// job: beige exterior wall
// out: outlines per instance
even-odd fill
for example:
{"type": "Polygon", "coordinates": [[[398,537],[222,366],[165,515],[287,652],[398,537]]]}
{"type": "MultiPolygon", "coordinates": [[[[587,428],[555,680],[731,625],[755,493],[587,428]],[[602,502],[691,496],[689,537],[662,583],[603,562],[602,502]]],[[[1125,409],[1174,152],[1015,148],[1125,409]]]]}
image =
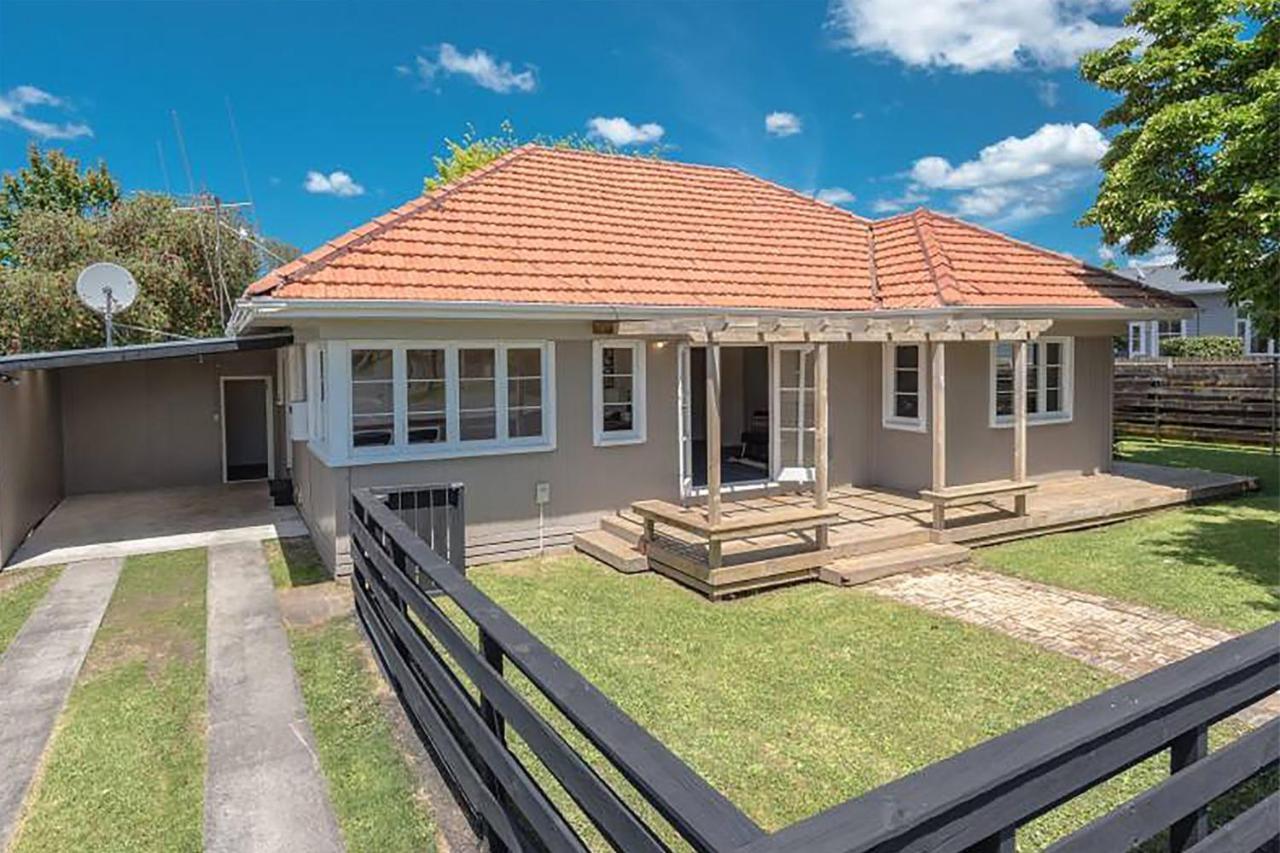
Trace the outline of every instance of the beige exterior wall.
{"type": "MultiPolygon", "coordinates": [[[[465,458],[363,464],[330,469],[302,443],[295,444],[295,479],[299,505],[327,560],[341,571],[349,564],[345,517],[350,487],[461,482],[466,485],[469,555],[473,562],[526,554],[537,545],[539,529],[535,484],[550,483],[551,501],[545,509],[542,532],[547,546],[567,544],[574,532],[596,527],[600,515],[645,498],[678,500],[677,345],[647,345],[647,441],[639,445],[593,447],[591,400],[591,331],[588,323],[393,323],[361,321],[294,329],[298,339],[421,340],[553,340],[556,344],[557,441],[555,450],[465,458]]],[[[881,344],[861,343],[831,346],[831,484],[861,484],[915,490],[930,484],[931,446],[929,434],[885,429],[881,421],[881,344]]],[[[1029,471],[1033,477],[1104,470],[1109,466],[1111,337],[1123,323],[1054,328],[1053,334],[1077,334],[1074,362],[1074,419],[1069,423],[1029,427],[1029,471]]],[[[953,484],[1008,477],[1012,462],[1012,429],[989,426],[989,343],[948,344],[948,478],[953,484]]],[[[734,399],[731,406],[744,410],[751,404],[734,399]]],[[[736,440],[736,432],[725,429],[726,442],[736,440]]]]}
{"type": "MultiPolygon", "coordinates": [[[[265,350],[187,358],[139,361],[61,369],[63,435],[63,467],[67,494],[118,491],[222,483],[222,428],[220,418],[220,376],[276,375],[276,352],[265,350]]],[[[285,464],[283,411],[277,388],[272,403],[277,474],[283,474],[285,464]]]]}
{"type": "Polygon", "coordinates": [[[61,419],[59,409],[59,377],[55,371],[37,370],[18,373],[16,382],[0,382],[0,567],[4,564],[30,531],[63,497],[61,419]]]}

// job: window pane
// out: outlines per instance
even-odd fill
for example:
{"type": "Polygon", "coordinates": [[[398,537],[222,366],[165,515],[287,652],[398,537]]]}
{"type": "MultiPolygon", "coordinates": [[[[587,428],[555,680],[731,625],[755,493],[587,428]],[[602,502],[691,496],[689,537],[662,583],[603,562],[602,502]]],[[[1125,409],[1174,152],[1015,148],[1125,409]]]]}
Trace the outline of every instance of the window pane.
{"type": "Polygon", "coordinates": [[[541,436],[542,432],[542,412],[540,408],[511,410],[508,414],[508,433],[510,438],[531,437],[541,436]]]}
{"type": "Polygon", "coordinates": [[[915,345],[907,346],[894,346],[895,358],[895,367],[902,369],[916,369],[919,364],[919,347],[915,345]]]}
{"type": "Polygon", "coordinates": [[[492,410],[485,411],[460,411],[460,433],[462,441],[487,440],[496,438],[496,411],[492,410]]]}
{"type": "Polygon", "coordinates": [[[916,393],[919,389],[919,373],[915,370],[895,370],[896,380],[896,391],[901,392],[916,393]]]}
{"type": "Polygon", "coordinates": [[[508,383],[508,407],[537,407],[541,405],[541,378],[526,378],[524,379],[511,379],[508,383]]]}
{"type": "Polygon", "coordinates": [[[602,381],[603,389],[603,402],[607,404],[614,403],[632,403],[633,378],[629,377],[615,377],[605,376],[602,381]]]}
{"type": "Polygon", "coordinates": [[[508,348],[507,353],[507,367],[508,377],[541,377],[541,350],[537,348],[508,348]]]}
{"type": "Polygon", "coordinates": [[[393,433],[392,416],[388,414],[371,416],[356,416],[353,420],[353,443],[354,447],[377,446],[386,446],[392,443],[393,433]]]}
{"type": "Polygon", "coordinates": [[[785,468],[793,468],[799,466],[797,441],[798,435],[797,430],[781,430],[779,436],[780,464],[785,468]]]}
{"type": "Polygon", "coordinates": [[[362,380],[390,380],[392,376],[392,350],[352,350],[351,354],[352,362],[352,379],[357,381],[362,380]]]}
{"type": "Polygon", "coordinates": [[[422,414],[410,413],[408,421],[408,439],[410,443],[439,443],[447,440],[447,427],[444,412],[430,414],[422,414]]]}
{"type": "Polygon", "coordinates": [[[1056,388],[1049,388],[1046,392],[1046,412],[1061,412],[1061,400],[1060,391],[1056,388]]]}
{"type": "Polygon", "coordinates": [[[633,374],[633,349],[629,347],[604,347],[602,351],[602,373],[606,375],[613,374],[633,374]]]}
{"type": "Polygon", "coordinates": [[[392,383],[388,382],[370,382],[353,384],[353,413],[358,414],[369,414],[390,413],[393,409],[392,383]]]}
{"type": "Polygon", "coordinates": [[[1062,343],[1048,343],[1046,346],[1046,363],[1051,369],[1062,364],[1062,343]]]}
{"type": "Polygon", "coordinates": [[[445,379],[445,366],[444,351],[437,349],[427,350],[421,349],[417,350],[411,349],[407,351],[407,361],[408,379],[413,380],[427,379],[440,380],[445,379]]]}
{"type": "Polygon", "coordinates": [[[493,349],[460,349],[459,354],[459,361],[460,377],[465,378],[493,378],[495,374],[495,354],[493,349]]]}
{"type": "Polygon", "coordinates": [[[493,379],[471,379],[459,381],[459,387],[460,409],[489,409],[495,407],[494,383],[493,379]]]}
{"type": "Polygon", "coordinates": [[[998,391],[996,401],[996,412],[998,416],[1011,416],[1013,412],[1013,395],[1011,391],[1005,392],[998,391]]]}
{"type": "Polygon", "coordinates": [[[800,374],[800,354],[798,350],[784,349],[778,351],[779,365],[779,377],[780,387],[787,388],[795,388],[799,386],[800,374]]]}
{"type": "Polygon", "coordinates": [[[413,381],[408,384],[408,406],[411,411],[444,411],[446,403],[446,390],[444,381],[413,381]]]}
{"type": "Polygon", "coordinates": [[[795,427],[799,425],[800,409],[799,411],[800,396],[802,392],[783,390],[780,394],[780,403],[779,422],[782,427],[795,427]]]}
{"type": "Polygon", "coordinates": [[[806,467],[812,467],[816,458],[815,445],[815,433],[811,430],[807,430],[803,432],[802,446],[802,456],[801,463],[806,467]]]}
{"type": "Polygon", "coordinates": [[[634,423],[632,407],[628,405],[603,405],[603,432],[632,431],[634,423]]]}
{"type": "Polygon", "coordinates": [[[915,394],[895,394],[894,416],[902,418],[919,419],[919,397],[915,394]]]}

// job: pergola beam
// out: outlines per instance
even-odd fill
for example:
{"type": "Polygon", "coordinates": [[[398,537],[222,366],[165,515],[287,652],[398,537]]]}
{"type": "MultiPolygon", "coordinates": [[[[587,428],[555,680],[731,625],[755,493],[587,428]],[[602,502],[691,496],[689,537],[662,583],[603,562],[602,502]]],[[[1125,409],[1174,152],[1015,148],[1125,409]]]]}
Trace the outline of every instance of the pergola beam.
{"type": "Polygon", "coordinates": [[[696,344],[719,343],[826,343],[880,341],[923,342],[934,341],[955,341],[1034,340],[1052,325],[1052,320],[1040,318],[1014,319],[930,317],[912,318],[844,317],[807,318],[739,316],[728,315],[699,318],[680,318],[638,321],[621,321],[616,324],[616,335],[624,337],[652,337],[682,339],[696,344]]]}

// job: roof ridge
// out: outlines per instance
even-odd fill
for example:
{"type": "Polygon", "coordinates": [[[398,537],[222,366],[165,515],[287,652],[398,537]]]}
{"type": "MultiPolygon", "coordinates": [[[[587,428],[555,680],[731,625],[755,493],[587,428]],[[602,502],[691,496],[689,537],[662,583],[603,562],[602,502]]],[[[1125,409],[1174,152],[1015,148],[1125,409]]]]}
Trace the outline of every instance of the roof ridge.
{"type": "Polygon", "coordinates": [[[541,142],[528,142],[519,147],[559,154],[566,153],[606,159],[617,159],[635,162],[636,161],[658,166],[668,166],[672,165],[718,172],[739,172],[740,170],[734,167],[670,159],[663,159],[659,157],[616,150],[612,151],[551,145],[541,142]]]}
{"type": "Polygon", "coordinates": [[[328,251],[313,257],[314,251],[297,259],[302,262],[292,269],[287,265],[277,269],[250,285],[247,292],[253,292],[257,285],[269,278],[275,278],[270,287],[253,294],[267,293],[290,282],[292,278],[312,273],[355,248],[366,243],[428,207],[440,208],[444,200],[455,192],[508,165],[527,153],[532,146],[527,144],[519,146],[453,181],[438,187],[411,200],[390,212],[371,221],[379,224],[367,223],[325,243],[328,251]]]}
{"type": "Polygon", "coordinates": [[[723,167],[730,171],[756,182],[781,191],[809,203],[818,205],[825,209],[834,211],[850,217],[860,224],[867,226],[869,230],[873,221],[854,212],[831,203],[820,200],[816,196],[810,196],[785,185],[763,178],[736,167],[723,167]]]}
{"type": "Polygon", "coordinates": [[[962,292],[951,266],[951,261],[931,228],[927,228],[928,223],[922,224],[920,214],[930,212],[923,208],[918,208],[912,212],[911,217],[917,239],[925,256],[926,265],[933,283],[937,299],[942,306],[955,304],[943,294],[946,289],[962,292]],[[939,274],[938,265],[943,266],[943,274],[939,274]],[[935,256],[938,262],[935,265],[935,256]]]}
{"type": "Polygon", "coordinates": [[[868,236],[868,261],[869,283],[873,304],[878,308],[882,307],[883,303],[879,288],[878,271],[876,255],[877,249],[875,230],[872,224],[867,230],[868,236]]]}

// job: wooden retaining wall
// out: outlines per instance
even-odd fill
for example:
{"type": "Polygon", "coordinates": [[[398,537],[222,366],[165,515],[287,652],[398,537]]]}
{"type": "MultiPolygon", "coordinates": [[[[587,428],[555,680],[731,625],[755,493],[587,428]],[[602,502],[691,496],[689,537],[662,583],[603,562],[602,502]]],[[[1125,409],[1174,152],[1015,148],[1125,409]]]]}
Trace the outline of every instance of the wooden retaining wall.
{"type": "Polygon", "coordinates": [[[1115,366],[1113,407],[1116,433],[1199,440],[1240,442],[1276,446],[1278,423],[1277,386],[1280,382],[1280,360],[1273,358],[1256,358],[1224,360],[1160,359],[1117,360],[1115,366]]]}

